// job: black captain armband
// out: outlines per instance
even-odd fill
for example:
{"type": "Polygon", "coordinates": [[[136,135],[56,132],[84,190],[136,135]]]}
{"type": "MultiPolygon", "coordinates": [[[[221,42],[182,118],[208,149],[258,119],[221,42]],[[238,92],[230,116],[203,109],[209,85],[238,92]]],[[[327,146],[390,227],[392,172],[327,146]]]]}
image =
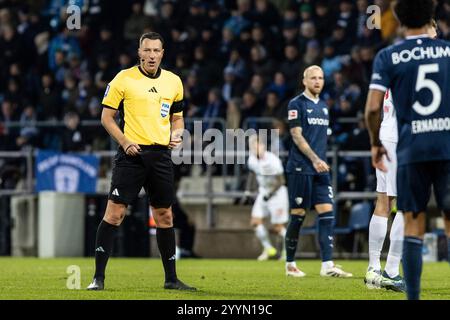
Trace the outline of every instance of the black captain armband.
{"type": "Polygon", "coordinates": [[[184,100],[179,100],[181,101],[175,102],[173,103],[170,109],[170,114],[176,113],[180,112],[184,110],[184,100]]]}

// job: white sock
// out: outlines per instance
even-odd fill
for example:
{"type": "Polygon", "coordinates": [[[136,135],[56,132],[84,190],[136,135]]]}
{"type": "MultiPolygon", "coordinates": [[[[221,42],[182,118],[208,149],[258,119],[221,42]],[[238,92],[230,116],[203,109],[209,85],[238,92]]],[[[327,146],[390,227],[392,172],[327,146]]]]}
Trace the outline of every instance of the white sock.
{"type": "Polygon", "coordinates": [[[255,229],[255,233],[257,237],[260,241],[262,245],[265,249],[271,248],[272,246],[269,239],[268,233],[264,225],[263,224],[259,224],[255,229]]]}
{"type": "Polygon", "coordinates": [[[381,252],[386,235],[387,229],[388,218],[379,216],[373,214],[370,222],[369,229],[369,266],[376,270],[381,270],[380,259],[381,252]]]}
{"type": "Polygon", "coordinates": [[[326,261],[322,262],[322,269],[329,269],[333,267],[334,266],[334,262],[330,260],[331,261],[326,261]]]}
{"type": "Polygon", "coordinates": [[[390,236],[390,243],[389,252],[387,258],[387,262],[385,268],[386,273],[391,277],[399,276],[399,270],[403,247],[404,225],[403,215],[402,212],[398,211],[395,217],[391,227],[390,236]]]}
{"type": "Polygon", "coordinates": [[[290,267],[297,268],[296,262],[294,261],[292,262],[286,262],[286,268],[290,267]]]}
{"type": "Polygon", "coordinates": [[[286,228],[284,227],[280,230],[279,235],[281,238],[281,249],[283,252],[285,244],[286,228]]]}

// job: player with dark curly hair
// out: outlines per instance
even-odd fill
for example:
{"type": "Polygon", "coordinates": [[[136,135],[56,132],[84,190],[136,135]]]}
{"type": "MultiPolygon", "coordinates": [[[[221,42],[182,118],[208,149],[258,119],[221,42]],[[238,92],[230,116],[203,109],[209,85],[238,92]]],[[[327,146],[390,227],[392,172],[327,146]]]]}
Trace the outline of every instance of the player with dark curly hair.
{"type": "Polygon", "coordinates": [[[422,268],[422,251],[425,228],[425,214],[433,185],[437,205],[444,212],[446,235],[450,238],[450,90],[450,42],[431,38],[427,33],[435,11],[435,2],[431,0],[398,0],[394,6],[395,15],[405,30],[405,40],[395,45],[385,48],[378,53],[374,61],[372,78],[366,104],[366,118],[371,140],[372,163],[374,167],[386,172],[386,168],[383,162],[383,156],[389,157],[379,138],[380,118],[383,98],[387,89],[391,89],[398,125],[398,143],[396,151],[398,160],[397,183],[398,208],[404,212],[405,225],[402,260],[408,300],[420,299],[420,283],[422,268]]]}

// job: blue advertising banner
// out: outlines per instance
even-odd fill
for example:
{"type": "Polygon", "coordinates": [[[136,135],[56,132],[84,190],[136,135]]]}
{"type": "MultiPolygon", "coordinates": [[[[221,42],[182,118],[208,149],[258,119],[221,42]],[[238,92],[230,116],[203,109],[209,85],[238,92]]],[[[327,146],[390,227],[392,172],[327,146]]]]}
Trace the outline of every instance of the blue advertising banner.
{"type": "Polygon", "coordinates": [[[36,191],[53,191],[73,193],[94,193],[96,189],[97,178],[99,163],[98,157],[90,155],[66,154],[50,151],[43,151],[39,150],[37,154],[36,163],[36,191]]]}

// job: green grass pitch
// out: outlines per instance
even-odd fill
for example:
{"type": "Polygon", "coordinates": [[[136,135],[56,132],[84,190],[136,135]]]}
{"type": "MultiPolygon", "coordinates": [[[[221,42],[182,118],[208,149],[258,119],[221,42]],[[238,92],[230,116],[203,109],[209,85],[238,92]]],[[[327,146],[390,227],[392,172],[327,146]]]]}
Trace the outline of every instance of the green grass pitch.
{"type": "MultiPolygon", "coordinates": [[[[324,300],[334,299],[383,300],[405,299],[405,294],[382,290],[367,290],[363,280],[368,261],[358,260],[335,261],[343,266],[345,270],[353,273],[354,277],[349,279],[323,278],[319,276],[320,260],[302,260],[297,263],[307,275],[305,278],[287,278],[284,273],[284,263],[279,261],[258,262],[253,260],[229,260],[185,259],[177,262],[178,275],[183,281],[198,288],[199,292],[180,292],[163,290],[163,271],[161,261],[157,259],[112,258],[108,266],[105,285],[106,290],[101,292],[92,292],[85,290],[93,275],[94,265],[94,258],[60,258],[56,259],[14,258],[5,257],[0,259],[0,299],[81,299],[85,300],[98,299],[150,299],[154,300],[165,299],[173,300],[178,299],[194,300],[199,299],[226,300],[230,299],[295,300],[319,299],[324,300]],[[72,264],[80,267],[81,290],[69,290],[66,285],[69,275],[66,269],[72,264]]],[[[450,267],[446,261],[436,263],[424,263],[422,279],[422,299],[450,300],[450,267]]]]}

